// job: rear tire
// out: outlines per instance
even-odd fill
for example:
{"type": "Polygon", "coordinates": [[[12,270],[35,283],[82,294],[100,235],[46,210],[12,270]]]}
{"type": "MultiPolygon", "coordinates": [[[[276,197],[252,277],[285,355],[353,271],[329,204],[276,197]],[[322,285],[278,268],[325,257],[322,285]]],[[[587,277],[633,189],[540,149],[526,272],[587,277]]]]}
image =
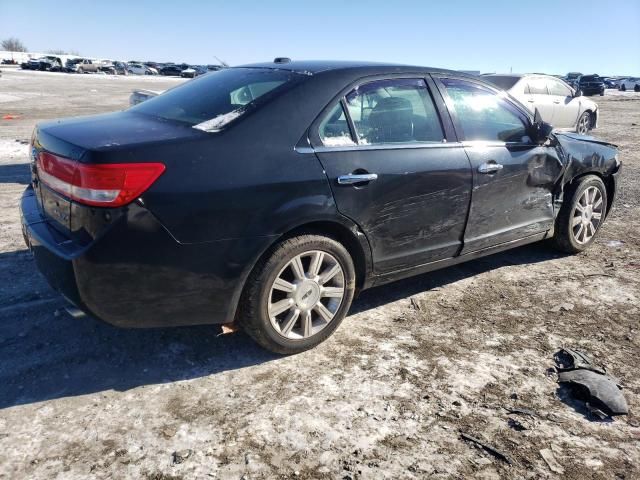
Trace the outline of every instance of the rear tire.
{"type": "Polygon", "coordinates": [[[626,92],[626,85],[622,84],[620,87],[620,90],[624,92],[625,90],[626,92]]]}
{"type": "Polygon", "coordinates": [[[640,85],[636,84],[634,87],[634,92],[640,92],[640,85]]]}
{"type": "Polygon", "coordinates": [[[349,310],[354,295],[356,275],[352,259],[344,246],[332,238],[310,234],[289,238],[277,244],[256,266],[247,281],[238,310],[238,322],[248,335],[264,348],[278,354],[292,354],[299,353],[314,347],[325,340],[337,329],[349,310]]]}
{"type": "Polygon", "coordinates": [[[605,185],[601,179],[594,175],[585,175],[566,187],[563,204],[556,219],[555,232],[552,242],[555,248],[566,253],[578,253],[589,247],[593,242],[605,219],[607,208],[607,197],[605,185]]]}

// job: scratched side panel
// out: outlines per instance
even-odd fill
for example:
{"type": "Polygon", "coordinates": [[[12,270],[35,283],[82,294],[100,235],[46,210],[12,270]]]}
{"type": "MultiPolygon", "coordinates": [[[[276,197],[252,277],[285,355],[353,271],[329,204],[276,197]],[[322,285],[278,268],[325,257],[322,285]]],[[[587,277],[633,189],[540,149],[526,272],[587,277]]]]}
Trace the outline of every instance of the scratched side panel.
{"type": "Polygon", "coordinates": [[[425,148],[373,149],[319,152],[318,156],[327,174],[339,211],[356,222],[368,238],[372,248],[376,272],[385,272],[454,256],[460,249],[469,205],[471,189],[471,173],[468,160],[462,147],[449,146],[443,147],[432,146],[425,148]],[[378,174],[378,179],[366,185],[357,187],[337,184],[337,176],[353,173],[368,172],[378,174]]]}
{"type": "Polygon", "coordinates": [[[563,165],[558,157],[557,149],[542,146],[538,147],[507,148],[503,146],[467,146],[467,151],[473,168],[474,180],[471,207],[465,238],[465,244],[462,253],[467,253],[549,230],[553,226],[554,218],[553,189],[563,170],[563,165]],[[484,163],[492,161],[502,165],[504,169],[492,174],[483,174],[478,172],[478,167],[484,163]]]}

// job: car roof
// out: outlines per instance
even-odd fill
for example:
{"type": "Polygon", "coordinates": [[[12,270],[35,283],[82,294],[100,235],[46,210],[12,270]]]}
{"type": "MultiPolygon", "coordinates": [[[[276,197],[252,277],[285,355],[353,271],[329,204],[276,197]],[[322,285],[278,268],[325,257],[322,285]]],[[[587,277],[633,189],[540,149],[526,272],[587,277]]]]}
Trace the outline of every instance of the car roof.
{"type": "Polygon", "coordinates": [[[267,68],[284,70],[311,75],[329,71],[356,71],[368,74],[380,74],[405,72],[410,73],[415,72],[454,73],[457,75],[469,76],[461,72],[450,70],[428,67],[388,63],[353,61],[336,61],[314,60],[309,60],[305,61],[273,62],[265,62],[241,65],[237,67],[242,68],[267,68]]]}
{"type": "Polygon", "coordinates": [[[485,77],[489,77],[487,76],[496,77],[504,77],[521,78],[530,74],[507,74],[501,73],[503,74],[493,73],[487,73],[480,76],[485,77]]]}

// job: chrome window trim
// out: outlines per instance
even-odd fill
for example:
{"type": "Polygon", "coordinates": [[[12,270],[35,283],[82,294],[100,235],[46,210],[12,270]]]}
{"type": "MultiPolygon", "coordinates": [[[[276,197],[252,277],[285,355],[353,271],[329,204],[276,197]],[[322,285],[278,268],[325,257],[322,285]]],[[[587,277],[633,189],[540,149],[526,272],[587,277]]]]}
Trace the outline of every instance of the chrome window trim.
{"type": "Polygon", "coordinates": [[[312,151],[316,153],[339,152],[364,151],[390,150],[417,149],[446,148],[461,148],[464,146],[459,142],[451,143],[443,142],[425,143],[397,144],[363,145],[341,146],[335,146],[301,147],[296,147],[296,151],[299,153],[308,153],[312,151]]]}
{"type": "MultiPolygon", "coordinates": [[[[442,116],[443,114],[438,107],[431,85],[429,83],[430,73],[424,71],[422,74],[418,73],[403,73],[376,75],[360,78],[342,90],[338,97],[338,103],[342,104],[343,110],[347,119],[352,139],[356,143],[355,147],[367,147],[366,150],[374,149],[373,147],[386,147],[380,149],[389,149],[386,144],[368,145],[364,145],[357,143],[359,140],[355,126],[348,109],[348,105],[346,101],[346,96],[350,93],[367,84],[379,81],[406,80],[419,80],[423,82],[428,95],[433,104],[443,136],[442,142],[415,142],[412,144],[387,144],[393,149],[399,148],[400,146],[411,145],[411,148],[418,148],[428,145],[441,145],[447,143],[446,137],[447,133],[442,116]]],[[[334,98],[321,112],[316,118],[312,124],[309,130],[314,135],[311,135],[322,143],[318,130],[319,125],[324,117],[336,103],[334,98]]],[[[315,152],[326,151],[345,151],[354,150],[353,146],[323,146],[313,147],[315,152]]]]}

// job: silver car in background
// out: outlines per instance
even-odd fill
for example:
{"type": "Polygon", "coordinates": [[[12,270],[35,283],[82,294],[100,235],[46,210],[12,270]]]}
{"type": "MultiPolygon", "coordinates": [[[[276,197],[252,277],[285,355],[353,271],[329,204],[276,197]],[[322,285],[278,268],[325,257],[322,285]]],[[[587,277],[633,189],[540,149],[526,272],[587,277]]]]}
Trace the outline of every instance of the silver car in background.
{"type": "Polygon", "coordinates": [[[526,107],[533,113],[538,109],[543,120],[553,125],[556,130],[573,131],[583,135],[597,127],[598,115],[598,106],[594,101],[582,96],[580,91],[575,90],[562,80],[552,76],[536,74],[488,74],[482,76],[483,79],[506,91],[526,107]]]}
{"type": "Polygon", "coordinates": [[[619,84],[618,89],[622,91],[631,91],[640,92],[640,78],[630,77],[631,78],[626,78],[619,80],[619,84]]]}

